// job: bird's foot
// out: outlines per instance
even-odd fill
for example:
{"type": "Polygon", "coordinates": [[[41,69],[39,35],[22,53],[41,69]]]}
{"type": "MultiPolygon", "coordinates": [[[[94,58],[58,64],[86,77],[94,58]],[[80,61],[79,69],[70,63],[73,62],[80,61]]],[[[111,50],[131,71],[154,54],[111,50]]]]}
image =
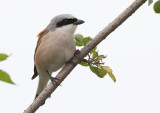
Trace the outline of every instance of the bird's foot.
{"type": "Polygon", "coordinates": [[[61,86],[60,83],[57,82],[61,79],[54,77],[52,77],[48,71],[46,71],[48,74],[52,83],[52,84],[56,86],[57,84],[61,86]]]}
{"type": "Polygon", "coordinates": [[[54,77],[50,76],[50,79],[53,85],[56,85],[57,84],[61,86],[61,85],[58,81],[61,79],[54,77]]]}
{"type": "Polygon", "coordinates": [[[76,55],[81,53],[79,49],[77,49],[74,54],[76,55]]]}

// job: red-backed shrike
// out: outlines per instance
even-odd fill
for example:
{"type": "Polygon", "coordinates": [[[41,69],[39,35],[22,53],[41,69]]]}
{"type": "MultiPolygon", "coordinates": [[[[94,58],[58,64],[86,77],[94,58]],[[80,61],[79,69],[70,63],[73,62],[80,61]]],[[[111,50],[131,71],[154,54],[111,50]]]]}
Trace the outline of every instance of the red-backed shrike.
{"type": "Polygon", "coordinates": [[[36,93],[36,97],[41,93],[46,86],[51,76],[52,72],[54,72],[61,68],[66,62],[72,58],[75,52],[76,48],[74,40],[74,33],[76,29],[77,25],[84,23],[84,21],[82,20],[80,20],[73,16],[69,14],[63,14],[57,16],[52,19],[47,27],[42,31],[38,34],[38,40],[37,45],[35,50],[34,59],[34,74],[32,78],[33,79],[39,75],[39,79],[38,88],[36,93]]]}

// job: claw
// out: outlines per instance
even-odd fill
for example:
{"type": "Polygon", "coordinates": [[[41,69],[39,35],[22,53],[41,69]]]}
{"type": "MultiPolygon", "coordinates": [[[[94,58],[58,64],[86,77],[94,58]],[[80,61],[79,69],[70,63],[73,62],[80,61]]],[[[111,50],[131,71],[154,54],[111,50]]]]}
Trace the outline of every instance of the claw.
{"type": "Polygon", "coordinates": [[[53,85],[56,85],[57,84],[61,86],[61,85],[56,81],[60,79],[55,77],[50,76],[50,79],[53,85]]]}
{"type": "Polygon", "coordinates": [[[61,79],[54,77],[52,77],[48,71],[46,71],[48,74],[53,85],[56,85],[57,84],[61,86],[61,85],[56,81],[61,79]]]}

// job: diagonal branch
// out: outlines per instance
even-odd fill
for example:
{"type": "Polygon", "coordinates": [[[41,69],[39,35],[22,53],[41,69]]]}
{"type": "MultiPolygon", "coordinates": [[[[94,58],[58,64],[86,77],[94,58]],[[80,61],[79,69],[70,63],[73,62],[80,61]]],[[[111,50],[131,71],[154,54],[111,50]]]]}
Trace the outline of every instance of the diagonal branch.
{"type": "MultiPolygon", "coordinates": [[[[118,27],[128,18],[143,4],[148,0],[135,0],[135,2],[134,2],[123,12],[114,20],[106,27],[91,41],[79,52],[76,52],[75,56],[71,59],[71,61],[67,63],[64,67],[58,74],[56,77],[57,78],[59,78],[58,83],[60,84],[68,75],[75,67],[80,61],[82,61],[85,56],[93,49],[103,40],[112,32],[118,27]]],[[[58,84],[53,85],[51,82],[45,89],[24,112],[25,113],[34,113],[45,101],[58,86],[58,84]]]]}

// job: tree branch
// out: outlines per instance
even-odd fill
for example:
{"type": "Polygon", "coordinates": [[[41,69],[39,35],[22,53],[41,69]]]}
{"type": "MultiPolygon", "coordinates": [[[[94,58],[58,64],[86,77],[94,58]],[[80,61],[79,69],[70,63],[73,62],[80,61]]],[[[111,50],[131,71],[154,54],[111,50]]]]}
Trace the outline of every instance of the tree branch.
{"type": "MultiPolygon", "coordinates": [[[[123,12],[113,21],[106,27],[91,41],[79,52],[76,52],[75,56],[72,58],[70,62],[68,62],[58,74],[58,75],[55,77],[59,79],[58,80],[57,82],[60,84],[67,76],[75,67],[78,63],[82,61],[85,56],[93,49],[103,40],[112,32],[118,27],[128,18],[144,3],[148,0],[137,0],[134,2],[123,12]]],[[[25,113],[34,113],[45,101],[58,86],[58,84],[53,85],[51,82],[43,91],[33,102],[24,112],[25,113]]]]}

